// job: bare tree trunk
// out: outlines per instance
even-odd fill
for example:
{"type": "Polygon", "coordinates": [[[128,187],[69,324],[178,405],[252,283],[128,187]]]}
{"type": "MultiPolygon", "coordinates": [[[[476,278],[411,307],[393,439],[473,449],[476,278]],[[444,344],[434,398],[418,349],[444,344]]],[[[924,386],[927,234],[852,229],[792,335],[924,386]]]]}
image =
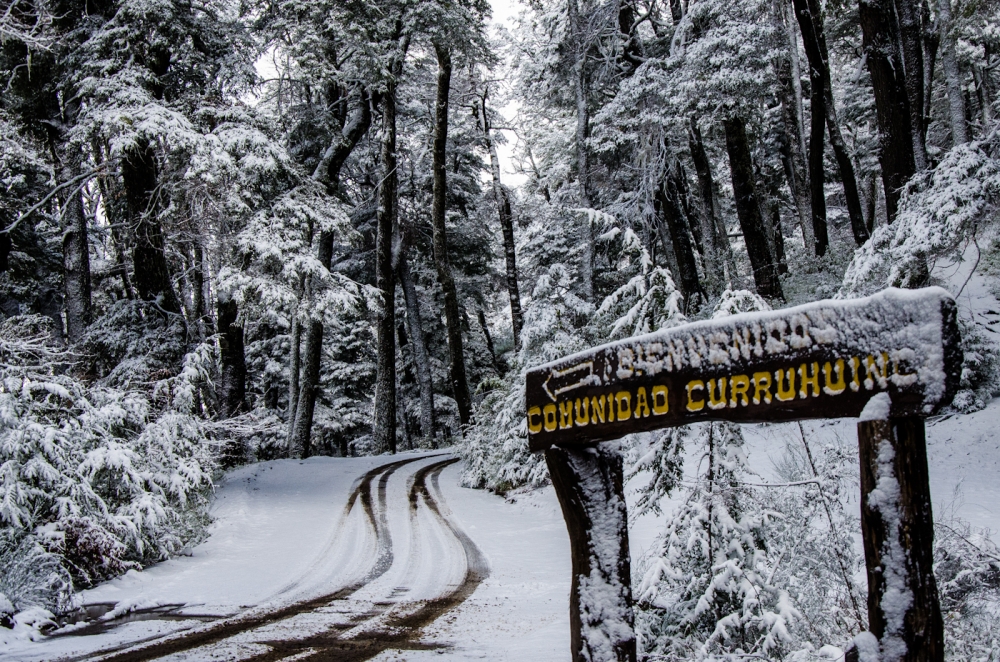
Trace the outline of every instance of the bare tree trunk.
{"type": "Polygon", "coordinates": [[[815,253],[815,236],[812,225],[810,196],[805,155],[807,151],[805,145],[802,112],[802,90],[798,68],[798,39],[785,9],[792,6],[780,0],[774,0],[775,6],[774,10],[775,20],[787,34],[790,48],[789,58],[778,60],[777,71],[779,100],[782,105],[782,139],[779,148],[781,153],[784,173],[794,202],[806,249],[815,253]]]}
{"type": "Polygon", "coordinates": [[[835,106],[829,62],[829,55],[825,38],[824,18],[818,0],[794,0],[805,47],[812,71],[818,75],[821,82],[824,96],[824,117],[841,178],[853,234],[857,244],[862,245],[868,238],[868,233],[865,225],[856,178],[852,161],[841,132],[835,106]]]}
{"type": "Polygon", "coordinates": [[[894,0],[899,28],[899,35],[902,55],[904,83],[907,96],[915,167],[917,171],[925,170],[928,166],[925,139],[925,126],[923,114],[924,96],[924,83],[923,44],[917,0],[894,0]]]}
{"type": "MultiPolygon", "coordinates": [[[[80,341],[92,317],[91,281],[87,220],[80,191],[74,186],[69,186],[62,198],[61,216],[64,288],[64,299],[67,339],[71,344],[80,341]]],[[[71,150],[61,149],[59,171],[61,183],[70,182],[81,174],[81,155],[71,150]]]]}
{"type": "MultiPolygon", "coordinates": [[[[307,325],[303,368],[297,398],[291,433],[290,449],[295,449],[303,458],[311,454],[311,432],[316,400],[320,391],[319,384],[324,329],[321,321],[313,319],[307,325]]],[[[371,114],[368,94],[364,88],[360,88],[353,113],[344,126],[336,133],[313,173],[312,178],[324,183],[329,193],[335,196],[339,191],[339,174],[343,165],[371,125],[371,114]]],[[[317,250],[317,260],[329,271],[332,260],[334,236],[332,231],[324,230],[320,232],[317,250]]]]}
{"type": "Polygon", "coordinates": [[[715,185],[710,162],[707,155],[697,119],[691,116],[688,134],[690,150],[699,184],[699,191],[704,211],[707,235],[710,239],[712,257],[706,267],[712,269],[713,275],[707,279],[714,294],[718,294],[729,281],[728,274],[735,273],[735,265],[727,233],[716,204],[715,185]]]}
{"type": "Polygon", "coordinates": [[[297,316],[297,312],[293,312],[293,318],[289,336],[290,342],[289,369],[289,386],[287,415],[286,419],[289,456],[295,457],[295,451],[293,445],[294,429],[298,404],[300,375],[301,369],[301,326],[297,316]]]}
{"type": "Polygon", "coordinates": [[[432,447],[437,447],[435,439],[435,424],[433,383],[430,363],[416,289],[410,272],[405,249],[401,254],[397,271],[406,306],[406,318],[419,392],[421,411],[420,419],[422,436],[432,441],[432,447]]]}
{"type": "Polygon", "coordinates": [[[777,267],[770,249],[767,236],[769,232],[762,217],[754,183],[753,170],[750,148],[744,121],[737,116],[724,120],[727,150],[729,158],[736,207],[752,269],[757,291],[761,296],[774,299],[784,299],[777,267]]]}
{"type": "Polygon", "coordinates": [[[901,189],[915,172],[914,140],[902,55],[900,51],[898,30],[892,0],[859,0],[861,26],[863,33],[863,50],[872,81],[875,98],[877,123],[879,130],[879,151],[888,220],[892,222],[897,214],[901,189]]]}
{"type": "Polygon", "coordinates": [[[502,186],[500,178],[500,167],[496,147],[492,139],[486,103],[486,94],[484,93],[480,107],[484,137],[490,156],[494,200],[497,206],[504,243],[507,288],[510,305],[515,352],[520,346],[520,335],[524,322],[520,301],[516,253],[510,199],[507,190],[502,186]]]}
{"type": "Polygon", "coordinates": [[[969,137],[965,114],[964,101],[961,88],[961,74],[956,54],[956,39],[952,29],[951,5],[950,0],[938,0],[938,17],[941,40],[940,47],[942,68],[946,82],[946,86],[949,104],[949,117],[954,145],[963,144],[969,141],[969,137]]]}
{"type": "Polygon", "coordinates": [[[803,168],[807,151],[805,139],[805,118],[803,104],[804,97],[801,82],[801,69],[800,65],[797,32],[794,28],[795,17],[793,5],[782,0],[775,1],[784,6],[785,16],[783,22],[789,46],[789,59],[791,67],[791,75],[792,97],[794,105],[794,115],[796,123],[796,130],[794,134],[798,139],[798,148],[802,157],[803,168]]]}
{"type": "Polygon", "coordinates": [[[679,174],[675,157],[668,157],[668,162],[661,185],[657,189],[654,199],[654,203],[661,239],[664,243],[664,249],[670,251],[665,244],[668,234],[678,267],[678,275],[682,292],[685,298],[685,310],[692,304],[696,296],[700,296],[703,301],[708,299],[699,280],[697,264],[689,232],[688,224],[680,198],[682,190],[678,181],[679,174]]]}
{"type": "Polygon", "coordinates": [[[166,260],[164,239],[159,221],[156,217],[156,211],[161,205],[155,198],[158,181],[157,167],[153,147],[147,144],[143,147],[135,147],[127,152],[121,164],[129,226],[134,229],[133,255],[134,283],[139,299],[152,302],[165,313],[180,315],[181,307],[172,285],[170,271],[166,260]]]}
{"type": "Polygon", "coordinates": [[[397,221],[397,191],[398,185],[396,143],[396,106],[397,78],[402,69],[403,55],[406,47],[401,47],[390,67],[386,91],[383,97],[382,153],[383,175],[379,190],[379,203],[377,213],[376,254],[376,286],[382,297],[382,306],[377,319],[377,369],[375,390],[373,438],[377,452],[396,452],[396,429],[395,298],[395,287],[392,263],[392,240],[394,227],[397,221]]]}
{"type": "Polygon", "coordinates": [[[221,372],[219,387],[219,400],[223,414],[227,419],[246,411],[246,370],[243,327],[237,323],[238,313],[237,305],[228,292],[219,292],[217,299],[221,372]]]}
{"type": "MultiPolygon", "coordinates": [[[[589,153],[587,142],[590,132],[589,121],[589,74],[586,61],[587,57],[584,31],[579,12],[578,0],[568,0],[568,18],[571,43],[574,59],[576,121],[575,142],[581,207],[592,208],[590,178],[589,153]]],[[[584,229],[582,274],[585,300],[594,301],[594,241],[593,230],[588,219],[584,229]]]]}
{"type": "Polygon", "coordinates": [[[450,358],[450,375],[461,423],[466,426],[471,420],[472,406],[466,377],[461,322],[456,285],[450,267],[445,224],[446,212],[447,177],[446,156],[449,98],[452,67],[450,51],[445,47],[435,44],[438,63],[437,90],[433,156],[433,189],[432,222],[434,254],[439,280],[444,294],[445,312],[450,358]]]}
{"type": "Polygon", "coordinates": [[[815,236],[815,252],[817,256],[824,256],[829,244],[825,194],[824,151],[826,127],[826,104],[825,83],[823,73],[825,65],[819,52],[814,23],[807,0],[794,0],[796,13],[810,65],[810,106],[811,124],[809,150],[808,154],[813,232],[815,236]]]}

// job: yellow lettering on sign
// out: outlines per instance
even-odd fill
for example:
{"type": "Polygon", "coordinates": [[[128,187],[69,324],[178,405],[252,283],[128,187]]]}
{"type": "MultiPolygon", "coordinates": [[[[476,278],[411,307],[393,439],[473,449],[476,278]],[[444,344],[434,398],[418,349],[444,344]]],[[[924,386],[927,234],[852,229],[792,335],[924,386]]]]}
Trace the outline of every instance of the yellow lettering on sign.
{"type": "Polygon", "coordinates": [[[583,412],[581,416],[581,400],[577,399],[574,404],[575,416],[575,426],[584,426],[588,425],[590,421],[588,400],[585,396],[582,400],[583,412]]]}
{"type": "Polygon", "coordinates": [[[551,432],[557,429],[557,410],[555,404],[547,404],[543,409],[543,422],[545,431],[551,432]]]}
{"type": "Polygon", "coordinates": [[[566,401],[559,404],[559,411],[560,415],[559,428],[563,429],[572,428],[573,422],[572,409],[573,405],[572,401],[566,401]]]}
{"type": "Polygon", "coordinates": [[[591,398],[592,418],[594,423],[605,423],[605,397],[602,395],[591,398]]]}
{"type": "Polygon", "coordinates": [[[799,394],[800,398],[804,399],[808,397],[807,391],[811,389],[813,397],[820,396],[820,372],[818,363],[815,362],[811,364],[812,372],[811,377],[807,372],[807,364],[802,364],[799,368],[799,374],[801,381],[799,394]]]}
{"type": "Polygon", "coordinates": [[[669,408],[668,399],[668,387],[661,385],[652,386],[652,411],[654,415],[662,415],[668,413],[669,408]],[[662,397],[662,402],[657,401],[662,397]]]}
{"type": "Polygon", "coordinates": [[[615,394],[615,398],[617,409],[617,420],[620,421],[628,420],[631,416],[631,394],[626,391],[621,391],[615,394]]]}
{"type": "Polygon", "coordinates": [[[635,418],[644,417],[648,417],[650,414],[650,409],[647,402],[647,395],[645,387],[639,387],[637,393],[635,412],[635,418]]]}
{"type": "Polygon", "coordinates": [[[527,416],[527,421],[528,429],[531,434],[537,434],[542,430],[541,411],[539,407],[535,406],[528,409],[527,416]],[[537,422],[533,421],[537,417],[537,422]]]}
{"type": "Polygon", "coordinates": [[[852,373],[852,380],[850,384],[850,387],[853,392],[858,392],[860,388],[860,375],[859,377],[860,360],[856,357],[851,357],[850,362],[852,373]]]}
{"type": "Polygon", "coordinates": [[[704,390],[705,384],[703,380],[693,380],[688,383],[686,388],[687,394],[687,403],[686,407],[687,411],[694,412],[701,411],[705,405],[705,399],[694,400],[693,395],[695,390],[704,390]]]}
{"type": "Polygon", "coordinates": [[[754,404],[759,404],[763,401],[766,404],[770,404],[772,400],[772,396],[770,390],[772,382],[770,373],[766,372],[757,372],[753,374],[754,391],[754,395],[752,400],[754,404]],[[763,393],[763,399],[761,396],[763,393]]]}
{"type": "Polygon", "coordinates": [[[745,375],[735,375],[730,378],[730,400],[729,407],[734,408],[738,406],[738,399],[742,400],[742,406],[746,406],[750,403],[748,393],[750,386],[750,379],[745,375]]]}
{"type": "Polygon", "coordinates": [[[708,383],[708,406],[714,410],[725,408],[727,406],[726,397],[726,392],[727,378],[723,377],[716,380],[711,378],[708,383]],[[718,398],[716,398],[716,384],[718,384],[718,398]]]}
{"type": "Polygon", "coordinates": [[[868,356],[865,362],[865,367],[868,375],[864,382],[865,386],[868,390],[873,390],[876,379],[879,387],[883,389],[887,388],[888,368],[888,355],[884,353],[876,357],[868,356]]]}
{"type": "Polygon", "coordinates": [[[830,395],[838,395],[842,393],[846,390],[845,370],[845,363],[843,359],[838,359],[834,365],[830,362],[826,362],[823,368],[825,380],[824,392],[830,395]],[[833,379],[835,373],[839,374],[839,378],[836,382],[833,379]]]}
{"type": "Polygon", "coordinates": [[[792,367],[787,370],[778,369],[775,373],[776,387],[776,397],[778,401],[786,402],[794,399],[796,394],[795,391],[795,371],[792,367]],[[783,381],[783,377],[787,377],[787,389],[784,388],[783,381]]]}

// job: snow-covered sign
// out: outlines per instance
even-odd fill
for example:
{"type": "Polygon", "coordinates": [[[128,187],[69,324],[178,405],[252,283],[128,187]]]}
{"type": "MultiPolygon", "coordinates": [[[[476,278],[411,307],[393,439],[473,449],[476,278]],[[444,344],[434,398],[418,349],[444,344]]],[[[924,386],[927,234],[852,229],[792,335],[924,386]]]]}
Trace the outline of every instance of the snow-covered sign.
{"type": "Polygon", "coordinates": [[[749,313],[694,323],[605,345],[529,370],[526,381],[526,415],[531,450],[539,452],[555,444],[584,444],[617,438],[629,433],[707,420],[743,422],[786,421],[813,418],[858,417],[875,394],[889,393],[893,416],[927,416],[949,402],[958,386],[962,361],[954,300],[946,290],[934,287],[917,290],[889,289],[864,299],[826,300],[783,310],[749,313]]]}

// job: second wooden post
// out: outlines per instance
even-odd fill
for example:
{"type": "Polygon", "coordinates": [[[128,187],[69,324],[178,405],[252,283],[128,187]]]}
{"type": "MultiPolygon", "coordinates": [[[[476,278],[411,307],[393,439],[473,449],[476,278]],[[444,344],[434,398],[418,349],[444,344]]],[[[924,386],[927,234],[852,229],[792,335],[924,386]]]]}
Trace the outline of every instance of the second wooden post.
{"type": "Polygon", "coordinates": [[[635,662],[636,656],[626,506],[624,495],[622,458],[617,451],[605,445],[568,448],[556,446],[544,451],[551,478],[563,512],[570,538],[572,559],[572,581],[570,601],[571,650],[573,662],[635,662]]]}

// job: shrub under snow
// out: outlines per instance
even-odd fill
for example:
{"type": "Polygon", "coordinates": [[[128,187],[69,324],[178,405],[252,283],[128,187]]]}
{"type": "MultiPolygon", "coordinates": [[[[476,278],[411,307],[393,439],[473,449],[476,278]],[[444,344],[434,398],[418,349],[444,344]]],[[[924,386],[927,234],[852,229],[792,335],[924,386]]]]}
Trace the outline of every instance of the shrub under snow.
{"type": "Polygon", "coordinates": [[[89,384],[71,375],[75,357],[49,347],[46,317],[16,317],[0,322],[0,570],[0,591],[14,611],[37,606],[56,612],[65,607],[73,590],[168,557],[203,534],[214,456],[197,418],[172,406],[157,410],[147,394],[89,384]]]}

